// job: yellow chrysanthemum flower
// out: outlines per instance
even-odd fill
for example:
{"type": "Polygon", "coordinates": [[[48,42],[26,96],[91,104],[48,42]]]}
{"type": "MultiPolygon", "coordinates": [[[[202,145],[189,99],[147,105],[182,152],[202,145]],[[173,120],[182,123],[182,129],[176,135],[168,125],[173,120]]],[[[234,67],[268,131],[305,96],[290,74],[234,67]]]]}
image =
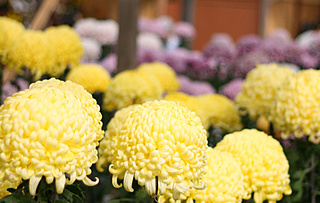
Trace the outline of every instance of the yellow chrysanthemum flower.
{"type": "Polygon", "coordinates": [[[215,148],[221,151],[228,152],[232,154],[235,160],[239,162],[242,172],[244,176],[245,190],[249,194],[254,193],[254,199],[256,203],[262,203],[265,199],[272,203],[282,199],[283,193],[286,195],[291,195],[290,181],[288,172],[289,168],[289,164],[281,146],[279,142],[272,137],[263,132],[253,129],[246,129],[239,132],[235,132],[227,135],[219,142],[215,148]]]}
{"type": "Polygon", "coordinates": [[[151,100],[160,99],[163,93],[163,90],[160,83],[154,76],[145,74],[141,74],[134,70],[126,70],[116,75],[111,81],[104,95],[103,108],[109,111],[129,106],[133,104],[141,104],[147,101],[151,100]]]}
{"type": "MultiPolygon", "coordinates": [[[[90,125],[90,130],[91,132],[95,132],[97,136],[97,140],[101,140],[103,138],[104,132],[102,129],[102,116],[100,112],[100,107],[95,99],[93,99],[92,95],[86,91],[85,90],[82,86],[70,81],[66,81],[66,82],[52,78],[50,78],[52,79],[39,81],[32,84],[30,86],[31,89],[38,88],[42,88],[46,86],[51,87],[55,87],[64,91],[69,91],[81,102],[82,106],[82,107],[88,114],[91,118],[93,122],[91,126],[90,125]]],[[[96,144],[98,147],[98,142],[96,144]]]]}
{"type": "Polygon", "coordinates": [[[46,34],[51,44],[54,49],[56,57],[56,61],[55,68],[51,69],[50,76],[58,76],[62,74],[68,65],[73,66],[80,64],[80,60],[83,55],[84,51],[82,45],[80,37],[72,28],[66,25],[62,25],[55,27],[50,27],[45,30],[45,34],[46,34]]]}
{"type": "MultiPolygon", "coordinates": [[[[235,160],[230,153],[224,152],[208,147],[207,152],[207,159],[206,174],[203,178],[203,181],[207,183],[207,187],[203,190],[198,190],[192,189],[188,194],[181,195],[180,200],[186,200],[187,203],[193,203],[193,199],[197,203],[226,203],[224,202],[233,203],[238,203],[242,202],[242,199],[247,196],[247,194],[244,189],[243,175],[239,164],[235,160]]],[[[159,200],[160,203],[169,202],[175,202],[172,198],[172,194],[166,192],[166,195],[160,197],[159,200]]]]}
{"type": "Polygon", "coordinates": [[[316,143],[320,143],[320,82],[320,71],[311,69],[300,71],[298,74],[284,82],[278,91],[272,104],[269,120],[273,123],[275,128],[280,131],[283,138],[288,138],[291,133],[296,137],[300,138],[305,135],[308,136],[310,141],[316,143]]]}
{"type": "Polygon", "coordinates": [[[196,113],[200,118],[202,123],[206,130],[207,129],[209,128],[209,123],[201,103],[196,99],[196,97],[186,94],[182,92],[170,92],[162,99],[169,101],[181,102],[180,103],[181,105],[196,113]]]}
{"type": "MultiPolygon", "coordinates": [[[[97,134],[96,127],[92,127],[94,121],[90,115],[93,109],[84,106],[78,98],[67,88],[60,88],[45,81],[46,84],[41,85],[38,81],[38,87],[33,87],[17,93],[6,99],[0,109],[0,182],[7,180],[12,181],[29,180],[29,190],[31,195],[35,195],[37,187],[43,176],[46,178],[46,182],[49,184],[55,180],[56,190],[59,194],[63,192],[66,183],[71,185],[76,180],[81,180],[87,185],[92,186],[97,184],[100,180],[93,181],[86,177],[92,173],[90,168],[98,159],[96,147],[102,137],[97,134]]],[[[77,94],[86,94],[87,92],[83,90],[77,94]]],[[[65,84],[67,87],[71,82],[65,84]]]]}
{"type": "Polygon", "coordinates": [[[133,192],[132,183],[134,177],[137,180],[139,185],[144,186],[149,195],[164,195],[167,190],[171,191],[175,200],[179,199],[180,194],[182,194],[193,188],[200,189],[204,189],[205,185],[202,181],[202,175],[205,173],[207,141],[206,131],[203,127],[199,118],[195,113],[182,106],[175,102],[162,100],[160,101],[155,100],[147,102],[134,108],[127,116],[125,120],[122,124],[117,138],[114,144],[115,147],[111,164],[109,170],[113,175],[112,182],[115,187],[122,187],[117,182],[118,179],[124,179],[124,188],[128,191],[133,192]],[[158,188],[156,192],[156,184],[158,188]]]}
{"type": "Polygon", "coordinates": [[[110,121],[107,126],[107,129],[105,133],[104,139],[100,142],[99,147],[99,159],[96,165],[98,171],[102,172],[104,171],[103,167],[107,166],[108,163],[111,163],[113,156],[111,156],[115,153],[114,150],[114,145],[113,145],[118,136],[121,126],[129,112],[133,110],[139,104],[135,104],[128,107],[123,108],[117,111],[114,116],[110,121]]]}
{"type": "Polygon", "coordinates": [[[159,80],[164,91],[176,91],[179,89],[180,85],[179,80],[178,82],[177,76],[175,72],[171,67],[164,63],[158,62],[154,62],[152,63],[144,63],[137,67],[137,70],[145,73],[151,75],[153,75],[159,80]]]}
{"type": "Polygon", "coordinates": [[[82,85],[88,92],[92,94],[95,92],[105,92],[111,80],[111,78],[108,72],[101,66],[97,64],[82,64],[82,65],[72,68],[71,70],[66,77],[66,80],[69,80],[75,83],[82,85]]]}
{"type": "Polygon", "coordinates": [[[13,40],[18,36],[24,31],[24,25],[21,23],[13,19],[3,16],[1,16],[0,19],[0,56],[3,56],[4,59],[7,52],[8,48],[13,40]]]}
{"type": "Polygon", "coordinates": [[[247,75],[242,86],[242,90],[236,97],[235,102],[240,108],[244,108],[244,112],[248,112],[250,119],[257,120],[259,116],[269,117],[270,107],[275,95],[283,81],[287,78],[294,75],[295,73],[292,69],[286,66],[282,66],[275,63],[270,64],[257,64],[255,69],[251,70],[247,75]]]}
{"type": "Polygon", "coordinates": [[[7,180],[6,180],[2,182],[0,188],[0,199],[6,196],[12,194],[6,190],[9,188],[13,188],[16,189],[20,183],[19,181],[11,182],[7,180]]]}
{"type": "Polygon", "coordinates": [[[47,36],[41,31],[25,30],[23,33],[15,38],[8,49],[8,54],[5,62],[9,68],[16,68],[18,69],[24,67],[28,68],[39,77],[43,74],[50,74],[55,67],[55,63],[56,59],[55,57],[54,50],[48,40],[47,36]]]}
{"type": "Polygon", "coordinates": [[[218,94],[204,94],[206,95],[201,95],[196,97],[201,104],[201,105],[204,109],[206,119],[208,120],[209,126],[219,127],[223,130],[228,132],[232,132],[237,130],[241,130],[243,127],[241,121],[241,119],[235,106],[233,101],[226,97],[222,95],[218,94]]]}

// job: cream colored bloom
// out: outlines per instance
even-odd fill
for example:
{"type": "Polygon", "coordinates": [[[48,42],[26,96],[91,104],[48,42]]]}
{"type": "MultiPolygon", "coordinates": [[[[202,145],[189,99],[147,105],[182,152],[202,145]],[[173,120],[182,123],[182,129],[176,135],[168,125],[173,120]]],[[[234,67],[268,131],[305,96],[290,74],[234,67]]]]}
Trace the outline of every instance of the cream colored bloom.
{"type": "Polygon", "coordinates": [[[239,132],[235,132],[227,135],[217,145],[215,149],[225,152],[230,152],[233,156],[240,164],[241,169],[244,176],[245,190],[249,194],[254,193],[254,199],[256,203],[262,203],[265,199],[272,203],[282,199],[283,193],[286,195],[291,195],[290,181],[288,172],[289,168],[289,164],[281,146],[279,142],[272,137],[263,132],[261,132],[255,129],[246,129],[239,132]]]}
{"type": "Polygon", "coordinates": [[[156,76],[156,78],[160,81],[161,85],[165,92],[166,91],[176,91],[179,89],[180,85],[175,72],[174,69],[167,65],[167,64],[159,62],[154,62],[152,63],[144,63],[137,67],[137,70],[140,71],[144,72],[144,73],[156,76]]]}
{"type": "Polygon", "coordinates": [[[114,144],[115,148],[112,162],[108,170],[113,174],[112,182],[115,187],[121,187],[116,180],[120,179],[124,179],[124,188],[128,191],[133,192],[132,183],[135,178],[140,186],[144,186],[149,195],[164,195],[167,190],[173,192],[173,199],[179,199],[180,194],[186,193],[190,189],[194,188],[199,189],[204,189],[205,185],[202,181],[202,177],[206,163],[206,158],[207,140],[206,131],[203,127],[200,120],[195,113],[182,106],[175,102],[162,100],[160,101],[155,100],[147,102],[134,108],[127,116],[125,120],[122,124],[118,136],[114,144]],[[156,184],[158,188],[156,192],[156,184]]]}
{"type": "Polygon", "coordinates": [[[21,35],[17,36],[8,49],[7,57],[5,62],[9,68],[17,68],[17,69],[25,67],[28,68],[39,77],[43,74],[50,74],[55,67],[56,61],[54,50],[51,45],[46,35],[41,31],[25,30],[21,35]]]}
{"type": "Polygon", "coordinates": [[[293,77],[285,81],[278,91],[272,104],[269,120],[274,124],[274,127],[280,131],[283,138],[288,138],[291,133],[296,137],[300,138],[305,135],[308,136],[310,141],[316,143],[320,143],[320,81],[320,71],[311,69],[309,70],[303,70],[293,77]]]}
{"type": "Polygon", "coordinates": [[[134,70],[126,70],[116,75],[111,81],[104,95],[103,108],[109,111],[129,106],[133,104],[140,104],[151,100],[160,99],[163,93],[163,90],[160,83],[154,76],[145,74],[141,74],[134,70]]]}
{"type": "Polygon", "coordinates": [[[294,75],[295,73],[292,69],[286,66],[282,66],[275,63],[270,64],[257,64],[256,68],[250,71],[247,75],[242,86],[242,91],[236,96],[235,101],[240,108],[244,108],[249,115],[252,120],[257,120],[259,116],[269,117],[270,107],[272,102],[280,86],[285,79],[289,77],[294,75]]]}
{"type": "Polygon", "coordinates": [[[92,94],[95,92],[105,92],[110,82],[111,78],[108,72],[101,66],[97,64],[82,64],[82,65],[72,68],[71,70],[66,77],[66,79],[83,86],[88,92],[92,94]]]}
{"type": "Polygon", "coordinates": [[[13,19],[3,16],[1,16],[0,19],[0,56],[6,57],[5,56],[8,50],[8,47],[10,47],[11,42],[24,31],[24,25],[21,23],[13,19]]]}
{"type": "MultiPolygon", "coordinates": [[[[12,181],[29,180],[29,189],[31,195],[35,195],[37,187],[42,177],[45,177],[47,183],[50,184],[55,180],[56,190],[58,194],[62,193],[66,184],[72,184],[76,180],[82,181],[87,185],[92,186],[97,184],[99,180],[93,181],[86,177],[91,174],[91,165],[97,162],[98,158],[96,148],[102,136],[97,133],[97,126],[93,126],[95,122],[91,116],[101,114],[98,112],[92,112],[94,109],[84,105],[78,97],[74,95],[72,91],[74,83],[70,82],[64,82],[53,79],[42,82],[38,82],[27,89],[17,93],[6,99],[0,109],[0,182],[7,180],[12,181]]],[[[89,94],[80,86],[79,90],[77,94],[82,95],[89,94]]],[[[91,100],[86,102],[90,104],[91,100]]]]}
{"type": "Polygon", "coordinates": [[[111,156],[115,153],[114,150],[114,145],[115,139],[117,139],[122,124],[125,120],[126,117],[128,113],[134,109],[139,104],[134,104],[136,105],[131,105],[128,107],[123,108],[117,111],[114,116],[110,121],[107,126],[107,129],[105,133],[104,139],[100,142],[99,147],[99,159],[96,165],[97,166],[97,170],[101,172],[104,171],[103,167],[107,166],[108,163],[111,163],[113,156],[111,156]]]}
{"type": "Polygon", "coordinates": [[[242,127],[241,119],[235,106],[233,101],[226,97],[222,95],[218,94],[204,94],[206,95],[201,95],[196,97],[200,103],[205,113],[205,116],[208,121],[208,126],[220,127],[223,130],[228,132],[232,132],[237,130],[241,130],[243,126],[242,127]]]}
{"type": "Polygon", "coordinates": [[[201,103],[196,99],[196,97],[186,94],[182,92],[170,92],[162,99],[170,101],[180,102],[181,105],[196,113],[200,118],[202,123],[206,130],[207,129],[208,129],[210,125],[209,121],[207,118],[201,103]]]}
{"type": "MultiPolygon", "coordinates": [[[[207,152],[207,159],[206,174],[203,178],[203,181],[207,183],[206,189],[202,190],[191,189],[188,193],[180,196],[180,200],[186,200],[186,202],[192,203],[194,199],[196,203],[213,203],[211,202],[220,203],[238,203],[242,202],[242,199],[247,196],[247,195],[244,189],[243,175],[239,164],[235,160],[230,153],[220,151],[214,148],[208,147],[207,152]]],[[[167,192],[166,195],[160,197],[159,200],[160,203],[165,202],[174,202],[172,198],[172,194],[167,192]]]]}
{"type": "Polygon", "coordinates": [[[72,28],[66,25],[63,25],[55,27],[50,27],[45,30],[45,34],[54,50],[56,61],[55,67],[50,70],[49,74],[52,76],[60,76],[64,71],[68,65],[73,66],[80,64],[80,60],[83,55],[84,51],[82,45],[80,37],[72,28]]]}

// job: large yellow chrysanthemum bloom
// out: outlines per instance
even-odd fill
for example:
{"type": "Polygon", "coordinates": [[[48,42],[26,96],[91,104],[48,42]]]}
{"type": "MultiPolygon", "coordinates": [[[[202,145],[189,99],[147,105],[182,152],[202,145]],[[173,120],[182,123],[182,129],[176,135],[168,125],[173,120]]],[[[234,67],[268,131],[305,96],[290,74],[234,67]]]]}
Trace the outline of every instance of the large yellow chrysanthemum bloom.
{"type": "Polygon", "coordinates": [[[55,67],[55,63],[56,59],[55,57],[54,50],[48,40],[47,36],[41,31],[25,30],[22,34],[16,37],[13,41],[8,49],[7,57],[5,62],[9,68],[15,68],[20,69],[18,68],[26,67],[30,69],[34,73],[35,73],[37,78],[44,74],[50,74],[55,67]]]}
{"type": "MultiPolygon", "coordinates": [[[[203,178],[203,181],[207,183],[207,186],[205,190],[198,190],[192,189],[189,193],[180,196],[180,200],[186,200],[187,203],[192,203],[194,199],[196,203],[226,203],[224,202],[233,203],[238,203],[242,202],[242,199],[247,196],[247,194],[244,189],[243,175],[239,164],[238,164],[230,153],[224,152],[208,147],[207,152],[207,159],[206,174],[203,178]]],[[[172,198],[172,194],[167,192],[166,195],[160,197],[159,200],[160,203],[165,202],[174,202],[172,198]]]]}
{"type": "Polygon", "coordinates": [[[6,190],[9,188],[13,188],[16,189],[20,183],[19,181],[11,182],[7,180],[6,180],[2,182],[0,188],[0,199],[6,196],[12,194],[6,190]]]}
{"type": "Polygon", "coordinates": [[[66,80],[69,80],[75,83],[82,85],[88,92],[92,94],[95,92],[105,92],[111,80],[111,78],[108,72],[101,66],[97,64],[82,64],[82,65],[72,68],[71,70],[66,77],[66,80]]]}
{"type": "Polygon", "coordinates": [[[265,199],[272,203],[282,199],[283,193],[286,195],[291,195],[290,181],[288,172],[289,168],[289,164],[281,146],[279,142],[272,137],[263,132],[253,129],[246,129],[239,132],[235,132],[227,135],[219,142],[215,148],[222,151],[231,153],[233,156],[240,164],[241,169],[244,176],[245,190],[249,194],[254,193],[254,199],[256,203],[262,203],[265,199]]]}
{"type": "Polygon", "coordinates": [[[176,91],[179,89],[180,85],[179,80],[178,82],[177,76],[175,72],[171,67],[164,63],[158,62],[154,62],[152,63],[144,63],[137,67],[137,70],[140,71],[144,72],[144,73],[156,76],[156,78],[160,81],[161,85],[165,92],[166,91],[176,91]]]}
{"type": "Polygon", "coordinates": [[[255,69],[251,70],[247,75],[242,86],[242,91],[236,96],[235,101],[240,108],[244,108],[245,112],[249,112],[248,113],[251,119],[256,120],[260,116],[269,117],[270,107],[275,95],[283,81],[287,78],[294,75],[295,73],[292,69],[286,66],[282,66],[274,63],[271,64],[257,64],[255,69]]]}
{"type": "Polygon", "coordinates": [[[196,97],[186,94],[182,92],[170,92],[162,99],[170,101],[180,102],[181,105],[186,107],[190,110],[196,113],[200,118],[202,123],[206,130],[207,129],[208,129],[210,124],[209,123],[201,103],[196,99],[196,97]]]}
{"type": "Polygon", "coordinates": [[[80,37],[72,28],[66,25],[62,25],[55,27],[50,27],[45,30],[45,34],[46,34],[50,43],[54,49],[56,57],[56,61],[55,68],[51,69],[50,76],[58,76],[62,74],[68,65],[73,66],[80,64],[80,60],[83,55],[84,51],[82,45],[80,37]]]}
{"type": "Polygon", "coordinates": [[[13,19],[3,16],[1,16],[0,19],[0,57],[5,57],[5,55],[7,52],[8,48],[15,37],[19,36],[24,30],[24,25],[21,23],[13,19]]]}
{"type": "Polygon", "coordinates": [[[136,70],[126,70],[116,75],[111,81],[104,95],[103,108],[109,111],[129,106],[133,104],[141,104],[147,101],[151,100],[160,99],[163,93],[163,90],[159,81],[151,75],[143,74],[138,73],[136,70]]]}
{"type": "Polygon", "coordinates": [[[288,138],[291,133],[296,137],[300,138],[305,135],[308,136],[310,141],[316,143],[320,142],[320,78],[320,71],[311,69],[309,70],[303,70],[293,77],[284,82],[277,93],[271,107],[271,110],[269,119],[273,123],[275,128],[280,131],[283,138],[288,138]]]}
{"type": "MultiPolygon", "coordinates": [[[[38,81],[38,87],[27,89],[17,93],[6,99],[0,109],[0,182],[7,180],[12,181],[29,180],[29,190],[31,195],[35,195],[37,186],[44,175],[48,184],[52,183],[55,179],[56,190],[58,194],[62,193],[66,183],[71,184],[76,180],[81,180],[87,185],[92,186],[97,184],[99,180],[93,181],[86,177],[92,173],[90,168],[98,159],[96,147],[102,137],[97,134],[96,127],[93,127],[94,121],[91,116],[93,108],[84,107],[80,100],[70,91],[48,84],[41,85],[38,81]]],[[[83,90],[77,94],[86,94],[87,92],[83,90]]],[[[69,81],[65,86],[72,84],[69,81]]]]}
{"type": "Polygon", "coordinates": [[[115,187],[122,187],[117,182],[118,179],[124,179],[124,188],[128,191],[133,192],[132,183],[134,178],[137,180],[139,185],[144,186],[149,195],[164,195],[167,190],[171,191],[175,200],[179,199],[180,194],[182,194],[193,188],[200,189],[204,189],[205,185],[202,181],[202,176],[205,172],[207,141],[206,131],[203,127],[199,118],[195,113],[175,102],[162,100],[160,101],[155,100],[146,102],[130,111],[122,125],[117,138],[114,144],[115,147],[111,164],[109,170],[113,175],[112,182],[115,187]]]}
{"type": "Polygon", "coordinates": [[[206,115],[205,116],[208,121],[209,125],[216,127],[220,127],[223,130],[228,132],[232,132],[237,130],[241,130],[243,126],[242,127],[241,119],[235,106],[233,101],[226,97],[222,95],[218,94],[204,94],[206,95],[201,95],[196,97],[200,103],[206,115]]]}
{"type": "Polygon", "coordinates": [[[103,167],[107,166],[108,163],[111,163],[113,156],[111,156],[115,153],[114,150],[114,143],[116,138],[117,140],[121,126],[129,112],[133,110],[139,104],[135,104],[128,107],[123,108],[117,111],[114,116],[110,121],[107,126],[107,129],[105,133],[104,139],[100,142],[99,147],[99,159],[96,165],[98,171],[102,172],[103,171],[104,171],[103,167]]]}
{"type": "MultiPolygon", "coordinates": [[[[52,79],[39,81],[32,84],[30,86],[31,89],[38,88],[42,88],[46,86],[51,87],[55,87],[60,89],[64,91],[69,91],[79,100],[80,100],[82,107],[88,114],[91,118],[93,122],[91,126],[90,127],[90,131],[95,133],[97,137],[97,140],[101,140],[103,138],[104,132],[102,129],[102,116],[100,112],[100,107],[95,99],[93,99],[92,95],[86,91],[85,90],[82,86],[70,81],[66,81],[66,82],[52,78],[50,78],[52,79]]],[[[98,142],[96,142],[97,147],[98,146],[98,142]]]]}

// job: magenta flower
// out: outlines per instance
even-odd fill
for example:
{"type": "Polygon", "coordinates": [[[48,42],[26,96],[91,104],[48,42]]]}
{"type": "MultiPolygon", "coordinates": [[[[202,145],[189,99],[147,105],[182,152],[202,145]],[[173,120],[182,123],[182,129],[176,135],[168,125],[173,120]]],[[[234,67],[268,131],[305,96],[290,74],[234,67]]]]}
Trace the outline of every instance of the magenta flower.
{"type": "Polygon", "coordinates": [[[216,93],[215,89],[213,87],[210,83],[202,81],[193,81],[187,77],[179,74],[178,79],[180,83],[180,87],[179,91],[182,92],[183,92],[189,95],[193,95],[196,96],[204,94],[212,94],[216,93]]]}
{"type": "Polygon", "coordinates": [[[231,81],[223,86],[220,90],[220,94],[221,94],[228,97],[230,99],[234,101],[235,98],[238,93],[241,92],[242,87],[243,79],[235,79],[231,81]]]}
{"type": "Polygon", "coordinates": [[[194,27],[191,23],[181,21],[176,23],[175,24],[173,30],[174,33],[180,37],[186,39],[193,39],[195,37],[196,33],[196,31],[194,27]]]}
{"type": "Polygon", "coordinates": [[[237,41],[236,49],[238,58],[239,57],[249,53],[253,52],[258,49],[262,41],[262,40],[259,36],[255,35],[246,35],[242,37],[237,41]]]}
{"type": "Polygon", "coordinates": [[[110,73],[115,73],[117,68],[117,55],[115,54],[111,54],[107,56],[99,63],[102,67],[103,67],[110,73]]]}

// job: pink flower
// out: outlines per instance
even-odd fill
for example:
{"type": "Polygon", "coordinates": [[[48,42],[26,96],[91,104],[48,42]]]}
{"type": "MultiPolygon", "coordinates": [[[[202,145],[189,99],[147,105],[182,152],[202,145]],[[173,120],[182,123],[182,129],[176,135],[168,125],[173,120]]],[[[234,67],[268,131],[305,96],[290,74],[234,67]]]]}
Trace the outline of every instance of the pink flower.
{"type": "Polygon", "coordinates": [[[225,85],[221,88],[220,93],[221,94],[228,97],[230,99],[234,101],[235,98],[238,93],[241,92],[241,89],[243,81],[242,79],[234,79],[225,85]]]}
{"type": "Polygon", "coordinates": [[[194,27],[191,23],[181,21],[176,23],[175,23],[173,31],[175,34],[182,38],[189,39],[191,39],[195,37],[196,33],[196,31],[194,27]]]}

